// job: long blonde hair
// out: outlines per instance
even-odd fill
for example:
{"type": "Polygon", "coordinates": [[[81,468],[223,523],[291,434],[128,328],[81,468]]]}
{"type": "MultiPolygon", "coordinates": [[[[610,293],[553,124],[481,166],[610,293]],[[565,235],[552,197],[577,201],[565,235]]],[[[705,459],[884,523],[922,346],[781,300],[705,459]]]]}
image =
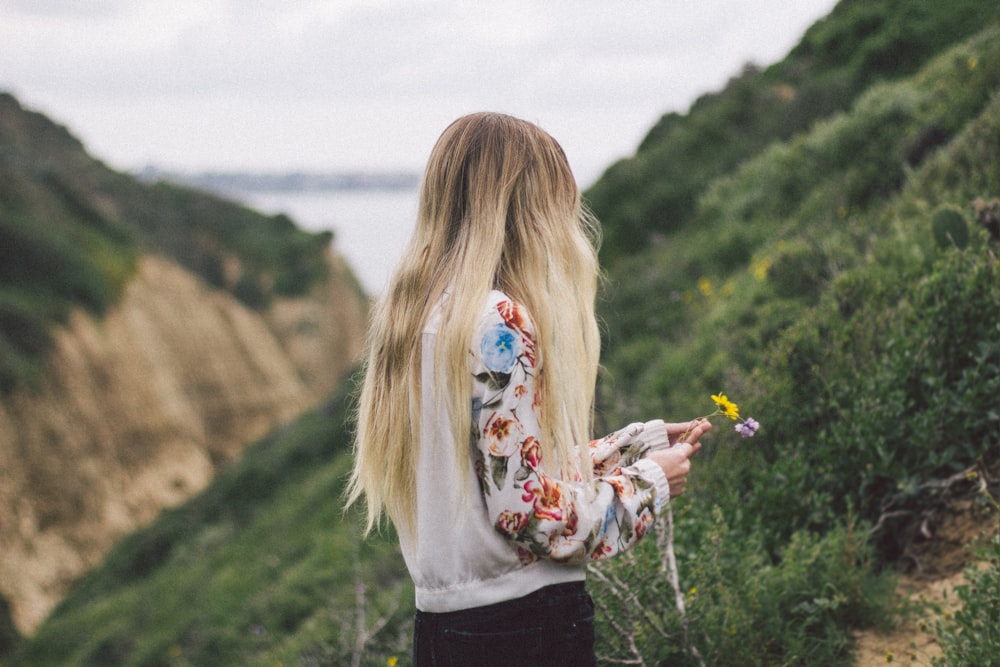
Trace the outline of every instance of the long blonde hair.
{"type": "Polygon", "coordinates": [[[358,404],[354,467],[348,490],[348,505],[366,496],[368,532],[376,525],[384,511],[400,531],[413,528],[420,425],[421,331],[433,308],[443,307],[436,349],[435,388],[446,403],[456,449],[453,464],[464,478],[468,466],[472,381],[469,357],[474,327],[490,289],[501,290],[526,307],[535,324],[541,369],[540,416],[542,457],[551,473],[592,475],[586,444],[591,436],[592,412],[600,344],[594,308],[599,272],[596,253],[597,225],[584,206],[562,147],[549,135],[534,124],[504,114],[476,113],[457,119],[443,132],[432,151],[423,178],[416,229],[382,299],[375,306],[370,324],[364,380],[358,404]]]}

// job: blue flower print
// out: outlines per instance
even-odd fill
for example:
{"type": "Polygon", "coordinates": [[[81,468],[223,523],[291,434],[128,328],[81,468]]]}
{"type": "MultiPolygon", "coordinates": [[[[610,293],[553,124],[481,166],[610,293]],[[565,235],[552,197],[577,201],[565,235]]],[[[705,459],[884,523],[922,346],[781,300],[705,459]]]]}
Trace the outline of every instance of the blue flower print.
{"type": "Polygon", "coordinates": [[[481,342],[481,359],[487,369],[494,373],[510,373],[513,368],[520,353],[520,340],[517,334],[510,328],[504,324],[497,324],[486,332],[481,342]]]}

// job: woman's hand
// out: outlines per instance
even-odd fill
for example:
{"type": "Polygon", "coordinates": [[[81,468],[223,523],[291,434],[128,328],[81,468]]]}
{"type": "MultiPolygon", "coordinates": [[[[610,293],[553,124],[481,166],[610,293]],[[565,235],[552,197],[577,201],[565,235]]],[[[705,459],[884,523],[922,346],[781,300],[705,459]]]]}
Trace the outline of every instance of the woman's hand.
{"type": "Polygon", "coordinates": [[[656,450],[649,454],[648,458],[658,464],[663,470],[669,484],[671,497],[680,496],[684,491],[691,466],[690,458],[701,448],[700,437],[713,427],[708,420],[702,419],[694,422],[674,423],[667,423],[666,427],[672,446],[668,448],[656,450]]]}

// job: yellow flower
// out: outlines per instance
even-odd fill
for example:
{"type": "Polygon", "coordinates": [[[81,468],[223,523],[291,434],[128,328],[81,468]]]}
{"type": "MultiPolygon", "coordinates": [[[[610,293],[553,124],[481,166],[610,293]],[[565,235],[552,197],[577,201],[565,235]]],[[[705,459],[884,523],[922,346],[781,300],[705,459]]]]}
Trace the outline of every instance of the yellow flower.
{"type": "Polygon", "coordinates": [[[720,394],[712,395],[711,398],[715,403],[722,414],[733,420],[737,420],[739,417],[739,410],[738,406],[727,398],[725,394],[721,393],[720,394]]]}
{"type": "Polygon", "coordinates": [[[752,263],[751,270],[756,280],[760,281],[764,281],[771,266],[772,262],[771,258],[766,257],[756,260],[752,263]]]}
{"type": "Polygon", "coordinates": [[[698,289],[705,298],[711,297],[713,292],[713,288],[711,280],[708,278],[703,276],[698,279],[697,284],[698,289]]]}
{"type": "Polygon", "coordinates": [[[387,659],[387,667],[395,667],[398,663],[398,659],[396,656],[392,656],[387,659]]]}

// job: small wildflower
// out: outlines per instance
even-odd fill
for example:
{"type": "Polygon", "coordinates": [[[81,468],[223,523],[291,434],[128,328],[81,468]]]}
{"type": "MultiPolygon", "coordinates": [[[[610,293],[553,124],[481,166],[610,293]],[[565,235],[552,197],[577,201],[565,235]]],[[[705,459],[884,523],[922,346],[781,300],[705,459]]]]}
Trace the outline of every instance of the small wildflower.
{"type": "MultiPolygon", "coordinates": [[[[744,438],[752,437],[756,434],[760,427],[759,422],[751,417],[744,419],[740,417],[738,406],[728,398],[725,394],[721,393],[711,395],[712,400],[716,406],[716,411],[692,421],[692,429],[696,422],[719,415],[741,422],[734,427],[737,433],[744,438]]],[[[677,439],[681,441],[685,440],[690,431],[690,429],[677,439]]]]}
{"type": "Polygon", "coordinates": [[[885,658],[885,662],[889,663],[893,662],[894,658],[894,654],[891,650],[886,652],[885,658]]]}
{"type": "Polygon", "coordinates": [[[398,658],[395,656],[391,656],[386,660],[387,667],[396,667],[398,663],[398,658]]]}
{"type": "Polygon", "coordinates": [[[710,396],[718,407],[720,413],[733,420],[737,420],[739,417],[739,410],[738,406],[727,398],[725,394],[721,393],[710,396]]]}
{"type": "Polygon", "coordinates": [[[761,282],[765,280],[772,263],[770,258],[766,257],[755,261],[752,265],[752,272],[756,280],[761,282]]]}
{"type": "Polygon", "coordinates": [[[703,276],[698,279],[697,284],[698,289],[705,298],[711,297],[713,292],[713,287],[710,279],[703,276]]]}
{"type": "Polygon", "coordinates": [[[974,480],[978,478],[978,472],[974,470],[970,470],[965,473],[965,478],[969,480],[974,480]]]}
{"type": "Polygon", "coordinates": [[[736,431],[741,437],[746,438],[753,437],[759,428],[759,423],[751,417],[746,418],[748,419],[742,421],[734,427],[736,431]]]}

